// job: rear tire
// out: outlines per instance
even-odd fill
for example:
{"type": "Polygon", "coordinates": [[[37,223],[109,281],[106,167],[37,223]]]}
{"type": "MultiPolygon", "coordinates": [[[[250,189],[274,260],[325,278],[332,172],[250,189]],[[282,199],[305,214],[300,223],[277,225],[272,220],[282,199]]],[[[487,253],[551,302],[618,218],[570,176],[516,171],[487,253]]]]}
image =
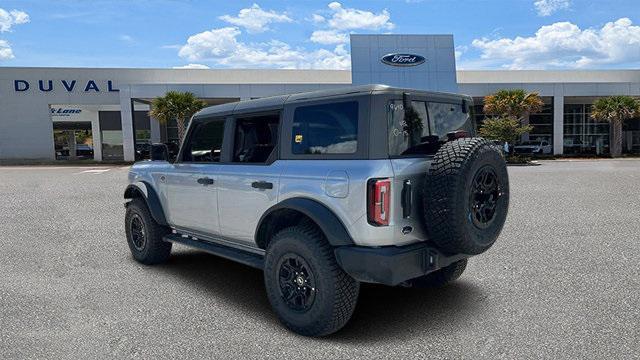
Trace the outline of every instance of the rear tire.
{"type": "Polygon", "coordinates": [[[135,260],[143,264],[148,265],[163,263],[169,258],[172,246],[170,242],[163,241],[163,237],[171,232],[170,228],[161,225],[156,222],[151,215],[146,203],[140,198],[135,198],[127,204],[125,219],[125,228],[127,240],[131,253],[135,260]]]}
{"type": "Polygon", "coordinates": [[[436,271],[420,277],[413,279],[408,282],[411,287],[426,288],[442,287],[453,281],[457,280],[462,275],[466,268],[467,264],[467,259],[462,259],[436,271]]]}
{"type": "Polygon", "coordinates": [[[266,291],[270,302],[280,321],[290,330],[304,336],[324,336],[336,332],[348,322],[354,312],[359,291],[359,283],[344,272],[337,263],[333,253],[333,249],[313,223],[304,223],[299,225],[286,228],[278,232],[269,243],[266,252],[264,274],[266,291]]]}

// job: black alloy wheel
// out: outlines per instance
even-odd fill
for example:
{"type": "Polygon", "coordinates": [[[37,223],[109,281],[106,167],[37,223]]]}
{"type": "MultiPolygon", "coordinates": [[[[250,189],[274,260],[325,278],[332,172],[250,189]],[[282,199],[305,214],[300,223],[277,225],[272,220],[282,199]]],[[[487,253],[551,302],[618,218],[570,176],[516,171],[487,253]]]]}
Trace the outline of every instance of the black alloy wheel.
{"type": "Polygon", "coordinates": [[[280,295],[287,306],[295,311],[302,312],[308,311],[314,303],[316,291],[316,282],[313,274],[311,268],[303,258],[293,253],[289,253],[282,257],[278,265],[278,277],[279,281],[280,295]]]}
{"type": "Polygon", "coordinates": [[[145,232],[144,223],[138,214],[133,214],[130,221],[130,227],[131,237],[132,243],[136,250],[140,251],[144,249],[146,242],[146,237],[145,232]]]}
{"type": "Polygon", "coordinates": [[[497,203],[501,194],[499,181],[496,173],[491,166],[483,166],[476,174],[472,182],[469,205],[473,223],[478,228],[485,228],[491,224],[495,217],[497,203]]]}

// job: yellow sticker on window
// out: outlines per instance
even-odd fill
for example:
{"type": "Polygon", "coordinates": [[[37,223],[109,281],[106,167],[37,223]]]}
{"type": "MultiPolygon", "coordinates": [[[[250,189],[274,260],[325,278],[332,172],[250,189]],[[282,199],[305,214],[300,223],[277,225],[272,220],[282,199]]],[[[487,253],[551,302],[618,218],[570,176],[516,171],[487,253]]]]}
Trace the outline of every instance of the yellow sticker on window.
{"type": "Polygon", "coordinates": [[[297,134],[299,135],[295,135],[295,140],[294,138],[295,143],[302,143],[303,139],[303,135],[297,134]]]}

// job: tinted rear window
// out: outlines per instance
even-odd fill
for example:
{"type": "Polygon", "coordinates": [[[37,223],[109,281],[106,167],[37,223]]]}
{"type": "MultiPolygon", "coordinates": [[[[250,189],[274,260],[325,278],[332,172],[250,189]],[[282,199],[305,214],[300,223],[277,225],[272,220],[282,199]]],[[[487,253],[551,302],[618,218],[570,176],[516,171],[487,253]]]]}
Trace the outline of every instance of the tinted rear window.
{"type": "Polygon", "coordinates": [[[473,132],[473,127],[471,121],[469,112],[465,113],[462,112],[462,106],[458,104],[442,103],[434,102],[428,102],[428,112],[431,124],[432,124],[432,135],[438,135],[441,139],[446,139],[446,134],[453,131],[462,130],[466,131],[471,135],[473,132]]]}
{"type": "Polygon", "coordinates": [[[351,154],[356,152],[357,148],[358,116],[358,102],[347,102],[298,107],[295,111],[292,132],[292,153],[297,154],[351,154]]]}
{"type": "Polygon", "coordinates": [[[412,109],[405,111],[402,100],[393,100],[388,103],[387,112],[389,155],[394,156],[425,154],[434,154],[442,143],[447,140],[447,133],[460,130],[473,134],[474,130],[470,114],[462,112],[462,106],[458,104],[418,101],[411,101],[412,109]]]}

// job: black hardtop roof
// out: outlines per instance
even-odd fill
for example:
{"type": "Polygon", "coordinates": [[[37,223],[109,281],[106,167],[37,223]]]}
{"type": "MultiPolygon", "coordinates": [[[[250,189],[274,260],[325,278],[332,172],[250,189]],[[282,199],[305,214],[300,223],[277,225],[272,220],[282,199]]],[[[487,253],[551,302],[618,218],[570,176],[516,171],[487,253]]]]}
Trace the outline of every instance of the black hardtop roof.
{"type": "Polygon", "coordinates": [[[374,84],[370,85],[361,85],[331,89],[273,96],[250,100],[246,100],[207,107],[194,115],[195,118],[206,117],[213,115],[218,116],[232,115],[235,112],[241,112],[244,110],[266,111],[281,108],[287,103],[303,101],[310,101],[329,97],[352,96],[372,94],[381,94],[388,93],[397,94],[408,93],[416,95],[429,96],[454,100],[463,98],[472,101],[472,98],[466,95],[402,88],[392,87],[385,85],[374,84]]]}

